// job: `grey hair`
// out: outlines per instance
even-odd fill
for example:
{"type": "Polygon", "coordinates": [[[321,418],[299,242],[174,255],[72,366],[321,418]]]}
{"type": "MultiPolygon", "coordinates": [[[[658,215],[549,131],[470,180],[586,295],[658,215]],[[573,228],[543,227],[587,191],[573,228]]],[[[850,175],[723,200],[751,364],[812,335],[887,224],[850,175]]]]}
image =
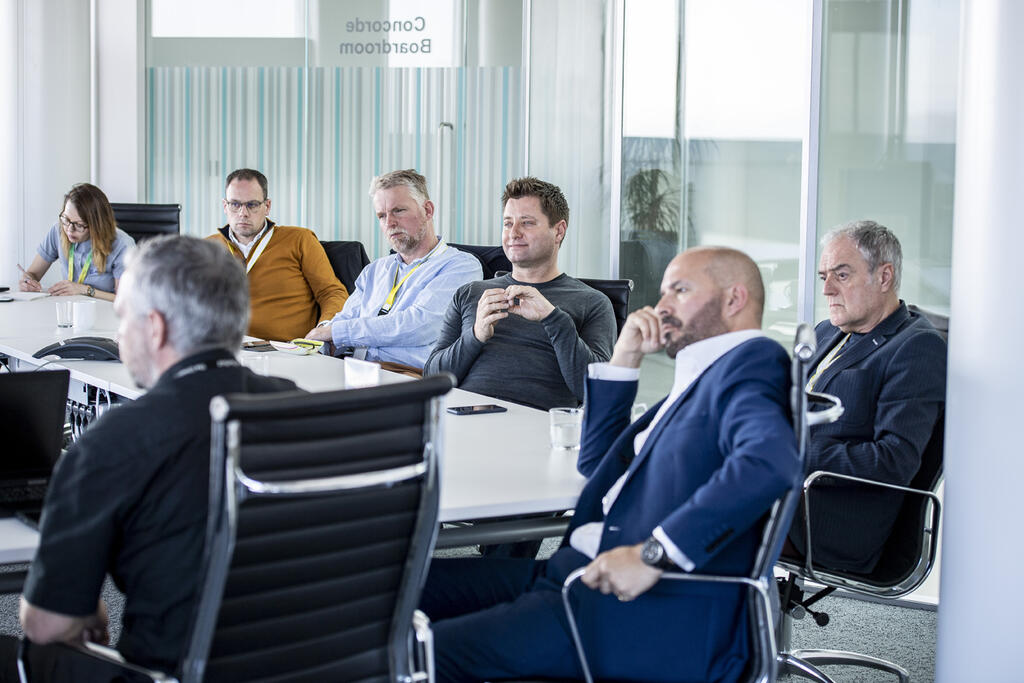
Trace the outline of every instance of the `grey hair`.
{"type": "Polygon", "coordinates": [[[170,345],[182,356],[213,348],[237,349],[248,327],[249,315],[249,293],[246,275],[238,260],[222,245],[213,241],[183,236],[164,236],[145,241],[130,253],[127,260],[127,271],[133,275],[128,300],[133,313],[142,317],[155,310],[162,314],[166,322],[170,345]]]}
{"type": "Polygon", "coordinates": [[[372,178],[369,188],[369,195],[372,199],[378,191],[400,186],[407,187],[414,198],[422,208],[429,199],[426,178],[414,169],[395,170],[372,178]]]}
{"type": "Polygon", "coordinates": [[[853,242],[867,262],[870,272],[873,273],[878,266],[885,263],[891,263],[894,271],[893,288],[894,292],[899,292],[902,276],[902,251],[900,241],[890,229],[873,220],[852,221],[832,229],[822,238],[821,243],[823,247],[840,237],[847,237],[853,242]]]}

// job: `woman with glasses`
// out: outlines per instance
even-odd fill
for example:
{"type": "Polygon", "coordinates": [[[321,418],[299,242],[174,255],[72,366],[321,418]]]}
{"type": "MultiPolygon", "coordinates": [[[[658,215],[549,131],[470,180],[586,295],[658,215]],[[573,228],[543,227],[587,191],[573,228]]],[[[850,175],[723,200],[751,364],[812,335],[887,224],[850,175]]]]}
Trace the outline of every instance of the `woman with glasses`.
{"type": "Polygon", "coordinates": [[[113,211],[105,194],[96,186],[86,183],[74,185],[65,196],[58,219],[37,249],[37,254],[19,282],[20,291],[42,291],[40,281],[53,263],[59,260],[60,273],[67,272],[66,278],[51,286],[47,291],[51,295],[84,295],[112,301],[125,266],[124,258],[135,241],[126,233],[117,228],[113,211]]]}

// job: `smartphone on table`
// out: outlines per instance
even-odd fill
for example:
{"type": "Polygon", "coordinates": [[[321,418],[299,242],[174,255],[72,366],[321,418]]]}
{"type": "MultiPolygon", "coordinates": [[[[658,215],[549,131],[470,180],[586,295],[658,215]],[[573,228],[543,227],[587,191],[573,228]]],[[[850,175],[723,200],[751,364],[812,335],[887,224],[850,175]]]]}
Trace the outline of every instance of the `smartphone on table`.
{"type": "Polygon", "coordinates": [[[241,349],[248,351],[255,351],[260,352],[273,351],[274,347],[266,340],[255,340],[251,341],[242,342],[241,349]]]}
{"type": "Polygon", "coordinates": [[[485,404],[483,405],[459,406],[448,407],[446,412],[456,415],[468,415],[507,412],[507,408],[493,404],[485,404]]]}

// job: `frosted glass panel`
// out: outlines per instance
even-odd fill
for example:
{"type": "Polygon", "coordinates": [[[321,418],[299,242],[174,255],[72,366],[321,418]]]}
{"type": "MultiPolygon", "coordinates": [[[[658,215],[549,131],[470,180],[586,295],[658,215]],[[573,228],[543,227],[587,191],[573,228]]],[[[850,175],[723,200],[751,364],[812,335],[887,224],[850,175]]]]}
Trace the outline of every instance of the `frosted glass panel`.
{"type": "Polygon", "coordinates": [[[448,143],[454,156],[454,191],[449,193],[460,210],[447,211],[437,196],[441,216],[452,216],[447,223],[438,221],[438,229],[451,241],[496,244],[500,234],[498,197],[506,179],[522,164],[522,123],[513,99],[521,86],[521,70],[510,67],[482,67],[467,69],[392,69],[372,67],[330,68],[270,68],[159,67],[149,69],[149,201],[182,203],[182,232],[204,236],[225,222],[221,207],[224,176],[236,167],[258,167],[269,177],[273,219],[281,223],[302,225],[315,230],[324,239],[358,239],[373,256],[385,253],[366,191],[371,177],[387,170],[414,166],[426,174],[435,197],[438,178],[432,177],[439,148],[437,131],[451,94],[462,106],[453,118],[455,131],[448,143]]]}
{"type": "Polygon", "coordinates": [[[266,32],[238,22],[241,38],[151,38],[147,79],[147,201],[182,204],[182,233],[205,236],[226,222],[221,207],[224,177],[236,167],[253,167],[268,175],[272,219],[311,228],[323,239],[362,240],[372,258],[386,253],[366,190],[373,175],[400,168],[415,168],[425,175],[437,210],[436,227],[451,242],[497,244],[500,239],[500,194],[507,180],[523,173],[525,166],[525,72],[521,64],[521,25],[521,6],[514,2],[448,0],[426,6],[412,2],[312,0],[305,2],[299,38],[268,38],[266,32]],[[429,38],[433,49],[429,58],[405,59],[375,48],[374,54],[344,54],[341,46],[345,41],[379,45],[429,38]],[[456,66],[430,66],[438,61],[456,66]]]}
{"type": "MultiPolygon", "coordinates": [[[[826,3],[824,35],[819,196],[819,236],[834,226],[855,219],[873,219],[891,228],[899,238],[905,255],[901,299],[948,314],[949,301],[958,61],[959,7],[958,0],[930,0],[926,2],[864,2],[857,0],[832,0],[826,3]]],[[[826,311],[819,287],[816,293],[816,319],[825,318],[826,311]]]]}

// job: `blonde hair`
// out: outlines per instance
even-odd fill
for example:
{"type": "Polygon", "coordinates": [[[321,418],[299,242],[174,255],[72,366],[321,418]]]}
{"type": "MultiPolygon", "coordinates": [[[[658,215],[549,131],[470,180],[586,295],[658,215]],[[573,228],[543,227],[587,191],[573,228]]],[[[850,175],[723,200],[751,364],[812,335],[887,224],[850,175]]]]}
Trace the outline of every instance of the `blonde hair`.
{"type": "MultiPolygon", "coordinates": [[[[105,272],[106,260],[111,252],[116,236],[116,219],[106,195],[97,187],[88,183],[75,184],[64,196],[60,211],[62,215],[68,202],[72,203],[89,230],[89,234],[92,244],[92,262],[98,272],[105,272]]],[[[71,244],[63,228],[60,232],[61,245],[65,253],[70,249],[71,244]]]]}

